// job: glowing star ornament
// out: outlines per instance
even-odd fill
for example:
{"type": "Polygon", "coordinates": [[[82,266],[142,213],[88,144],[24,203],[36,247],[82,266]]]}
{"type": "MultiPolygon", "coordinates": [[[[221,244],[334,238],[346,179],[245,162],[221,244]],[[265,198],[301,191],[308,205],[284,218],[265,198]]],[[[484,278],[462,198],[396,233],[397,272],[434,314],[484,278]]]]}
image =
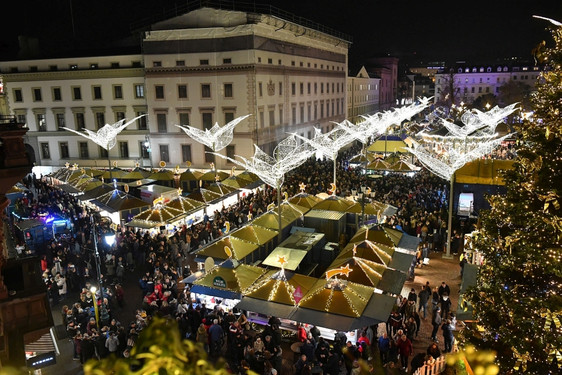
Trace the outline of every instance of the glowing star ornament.
{"type": "Polygon", "coordinates": [[[141,115],[127,122],[123,119],[113,124],[106,124],[96,132],[94,132],[88,129],[84,128],[84,132],[79,131],[65,127],[63,129],[74,133],[91,140],[95,143],[107,150],[109,150],[115,146],[116,142],[116,138],[118,134],[128,126],[142,117],[147,115],[141,115]]]}
{"type": "Polygon", "coordinates": [[[222,150],[232,142],[233,138],[233,133],[235,126],[251,115],[250,114],[236,118],[222,127],[220,127],[216,122],[215,125],[209,129],[201,130],[192,126],[174,125],[181,129],[191,138],[207,146],[214,152],[222,150]]]}
{"type": "Polygon", "coordinates": [[[328,280],[335,276],[340,275],[345,275],[347,278],[352,271],[353,271],[350,267],[348,263],[345,267],[341,267],[329,270],[326,271],[326,280],[328,280]]]}

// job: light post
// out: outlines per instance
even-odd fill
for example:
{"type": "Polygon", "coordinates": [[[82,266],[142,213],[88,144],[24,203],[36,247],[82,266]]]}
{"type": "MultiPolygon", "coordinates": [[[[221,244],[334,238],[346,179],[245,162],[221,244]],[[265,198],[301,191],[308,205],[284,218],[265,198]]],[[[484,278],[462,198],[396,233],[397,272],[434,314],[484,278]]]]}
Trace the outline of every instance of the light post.
{"type": "MultiPolygon", "coordinates": [[[[97,288],[94,286],[93,285],[90,289],[90,291],[92,294],[94,306],[96,324],[99,331],[100,326],[99,319],[99,313],[97,301],[97,297],[96,292],[97,294],[97,288]]],[[[102,297],[102,302],[103,300],[103,295],[102,297]]]]}
{"type": "Polygon", "coordinates": [[[367,189],[366,186],[361,186],[358,195],[361,200],[361,206],[362,210],[361,217],[361,225],[363,226],[365,223],[364,216],[365,218],[365,197],[367,189]]]}

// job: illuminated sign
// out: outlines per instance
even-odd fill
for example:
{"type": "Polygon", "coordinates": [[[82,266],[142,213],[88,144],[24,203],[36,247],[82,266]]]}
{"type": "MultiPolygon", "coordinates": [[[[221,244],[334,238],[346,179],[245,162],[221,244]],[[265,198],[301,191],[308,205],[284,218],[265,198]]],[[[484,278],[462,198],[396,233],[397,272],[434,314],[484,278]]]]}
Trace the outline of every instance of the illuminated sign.
{"type": "Polygon", "coordinates": [[[56,353],[53,351],[50,352],[41,354],[27,359],[27,367],[29,368],[38,369],[49,366],[55,364],[56,364],[56,353]]]}
{"type": "Polygon", "coordinates": [[[222,288],[226,288],[226,281],[220,276],[216,276],[213,280],[213,286],[222,288]]]}

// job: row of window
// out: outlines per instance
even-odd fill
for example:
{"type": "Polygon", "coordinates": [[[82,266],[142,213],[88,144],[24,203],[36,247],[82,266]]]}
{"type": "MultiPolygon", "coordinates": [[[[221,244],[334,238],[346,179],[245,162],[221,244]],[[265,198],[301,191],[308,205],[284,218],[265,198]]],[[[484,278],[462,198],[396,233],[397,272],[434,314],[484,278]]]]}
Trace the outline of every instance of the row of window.
{"type": "MultiPolygon", "coordinates": [[[[120,62],[111,62],[108,66],[108,68],[113,69],[117,69],[121,68],[120,62]]],[[[51,64],[53,65],[48,65],[48,71],[59,71],[60,67],[55,64],[51,64]]],[[[131,67],[138,68],[142,67],[141,61],[131,61],[131,67]]],[[[79,65],[74,63],[68,65],[67,70],[79,70],[79,65]]],[[[40,67],[33,65],[28,67],[28,72],[38,72],[40,67]]],[[[88,65],[88,69],[99,69],[99,63],[91,63],[88,65]]],[[[10,67],[9,70],[10,73],[18,73],[20,68],[16,67],[10,67]]]]}
{"type": "MultiPolygon", "coordinates": [[[[320,82],[320,94],[330,93],[330,86],[332,93],[338,93],[343,92],[343,82],[335,82],[329,83],[320,82]]],[[[202,83],[200,86],[200,98],[205,99],[212,99],[211,84],[207,83],[202,83]]],[[[177,84],[177,95],[178,99],[188,99],[188,84],[177,84]]],[[[224,83],[222,89],[222,98],[233,98],[233,94],[234,92],[232,83],[224,83]]],[[[155,100],[165,100],[165,85],[155,85],[155,100]]],[[[318,93],[318,82],[313,83],[309,82],[306,85],[306,94],[311,95],[313,91],[316,96],[318,93]]],[[[275,83],[271,82],[266,83],[268,95],[275,95],[275,83]]],[[[263,82],[258,82],[258,97],[264,97],[263,82]]],[[[291,82],[291,95],[297,95],[297,82],[291,82]]],[[[299,82],[299,95],[305,95],[305,82],[299,82]]],[[[279,96],[283,96],[283,83],[278,81],[277,90],[279,96]]]]}
{"type": "MultiPolygon", "coordinates": [[[[492,72],[492,67],[488,67],[485,69],[484,67],[476,68],[477,67],[470,68],[466,67],[468,68],[458,68],[457,72],[460,73],[470,73],[470,72],[474,73],[481,72],[479,73],[488,72],[488,73],[492,72]]],[[[506,66],[500,67],[502,66],[498,66],[496,69],[497,72],[508,72],[509,68],[506,66]]],[[[514,72],[522,70],[523,71],[527,71],[530,69],[527,67],[513,67],[512,70],[514,72]]],[[[540,69],[537,67],[533,67],[533,70],[537,71],[540,69]]]]}
{"type": "MultiPolygon", "coordinates": [[[[70,127],[77,130],[87,128],[85,118],[85,113],[76,111],[74,114],[74,126],[67,124],[65,116],[64,110],[54,112],[54,117],[56,130],[64,131],[63,127],[70,127]]],[[[48,126],[45,113],[35,113],[35,118],[37,126],[37,131],[44,132],[54,129],[48,126]]],[[[106,124],[105,115],[104,111],[95,111],[94,114],[96,129],[99,129],[106,124]]],[[[138,119],[136,122],[138,130],[147,130],[147,123],[146,116],[145,116],[138,119]]],[[[115,122],[125,119],[125,112],[119,111],[115,111],[114,114],[115,118],[115,122]]],[[[17,114],[18,123],[27,123],[27,119],[25,114],[17,114]]],[[[145,112],[139,111],[135,113],[137,117],[146,114],[145,112]]]]}
{"type": "MultiPolygon", "coordinates": [[[[335,65],[330,65],[326,64],[326,70],[330,70],[337,71],[343,70],[343,66],[335,65]]],[[[307,68],[313,68],[318,69],[319,66],[321,70],[324,69],[324,64],[319,64],[315,63],[307,62],[307,68]]],[[[175,60],[175,67],[181,67],[186,66],[186,62],[183,58],[179,60],[175,60]]],[[[199,59],[199,66],[210,66],[210,59],[199,59]]],[[[225,65],[232,64],[232,58],[222,58],[222,64],[225,65]]],[[[152,63],[153,67],[163,67],[163,62],[159,60],[152,63]]],[[[273,64],[274,58],[267,58],[267,64],[273,64]]],[[[277,65],[283,65],[282,59],[277,59],[277,65]]],[[[296,60],[292,60],[290,66],[297,66],[296,60]]],[[[299,64],[300,67],[304,67],[304,61],[300,61],[299,64]]],[[[258,63],[262,63],[262,57],[258,57],[258,63]]]]}
{"type": "MultiPolygon", "coordinates": [[[[103,98],[101,85],[91,85],[91,96],[92,100],[102,100],[103,98]]],[[[51,87],[51,97],[53,102],[62,101],[63,99],[62,87],[51,87]]],[[[123,85],[113,85],[112,88],[113,99],[116,100],[124,99],[123,85]]],[[[33,102],[43,102],[43,95],[42,88],[31,88],[31,96],[33,102]]],[[[72,100],[79,101],[83,99],[81,86],[73,86],[71,89],[72,100]]],[[[13,94],[14,102],[18,103],[24,101],[24,94],[22,88],[13,88],[13,94]]],[[[136,99],[140,99],[144,98],[144,84],[135,84],[133,94],[136,99]]]]}
{"type": "MultiPolygon", "coordinates": [[[[488,93],[490,92],[490,88],[489,86],[485,87],[485,91],[483,88],[483,87],[479,86],[478,89],[478,93],[488,93]]],[[[470,89],[471,94],[472,93],[476,93],[476,90],[474,86],[473,85],[470,89]]],[[[463,93],[466,94],[468,93],[468,87],[464,87],[463,89],[463,93]]],[[[498,94],[500,89],[499,87],[495,87],[495,93],[498,94]]],[[[441,89],[439,86],[437,89],[437,93],[441,93],[441,89]]],[[[462,88],[457,88],[455,92],[460,93],[461,89],[462,88]]]]}
{"type": "MultiPolygon", "coordinates": [[[[118,142],[119,158],[126,159],[130,158],[129,151],[129,145],[127,140],[118,142]]],[[[90,159],[90,154],[87,142],[78,142],[78,158],[83,159],[90,159]]],[[[170,162],[170,158],[169,145],[165,144],[159,144],[159,151],[160,161],[170,162]]],[[[192,152],[190,144],[182,144],[181,147],[182,162],[192,161],[192,152]]],[[[69,159],[70,155],[68,142],[59,142],[59,147],[60,159],[69,159]]],[[[51,159],[51,155],[49,143],[44,142],[40,143],[41,158],[45,160],[51,159]]],[[[139,158],[146,159],[150,158],[150,151],[144,141],[139,141],[139,147],[140,153],[139,158]]],[[[226,148],[226,156],[230,158],[234,159],[235,155],[235,145],[228,145],[226,148]]],[[[108,158],[107,150],[102,147],[98,147],[98,158],[108,158]]],[[[205,152],[205,163],[215,162],[215,155],[205,152]]],[[[205,151],[213,151],[206,147],[205,147],[205,151]]]]}

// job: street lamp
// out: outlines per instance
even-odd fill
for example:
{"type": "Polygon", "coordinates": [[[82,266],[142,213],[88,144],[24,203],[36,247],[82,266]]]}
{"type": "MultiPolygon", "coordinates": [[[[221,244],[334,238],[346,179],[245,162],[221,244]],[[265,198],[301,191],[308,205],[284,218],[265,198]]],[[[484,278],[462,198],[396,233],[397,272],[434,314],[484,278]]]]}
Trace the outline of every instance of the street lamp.
{"type": "MultiPolygon", "coordinates": [[[[97,232],[97,226],[94,218],[95,214],[91,214],[90,218],[94,243],[94,259],[96,267],[96,274],[100,292],[102,309],[103,309],[104,300],[103,289],[103,284],[101,270],[101,262],[99,253],[98,249],[97,232]]],[[[97,298],[95,292],[93,292],[97,290],[94,285],[91,289],[94,298],[94,305],[96,318],[96,322],[99,329],[99,313],[97,303],[97,298]]],[[[112,239],[114,240],[115,235],[112,239]]]]}
{"type": "MultiPolygon", "coordinates": [[[[94,304],[94,308],[96,324],[99,331],[100,326],[99,319],[99,313],[97,301],[97,294],[96,296],[97,288],[94,286],[93,285],[90,289],[90,290],[92,294],[94,304]]],[[[103,300],[103,295],[102,297],[102,302],[103,300]]]]}

